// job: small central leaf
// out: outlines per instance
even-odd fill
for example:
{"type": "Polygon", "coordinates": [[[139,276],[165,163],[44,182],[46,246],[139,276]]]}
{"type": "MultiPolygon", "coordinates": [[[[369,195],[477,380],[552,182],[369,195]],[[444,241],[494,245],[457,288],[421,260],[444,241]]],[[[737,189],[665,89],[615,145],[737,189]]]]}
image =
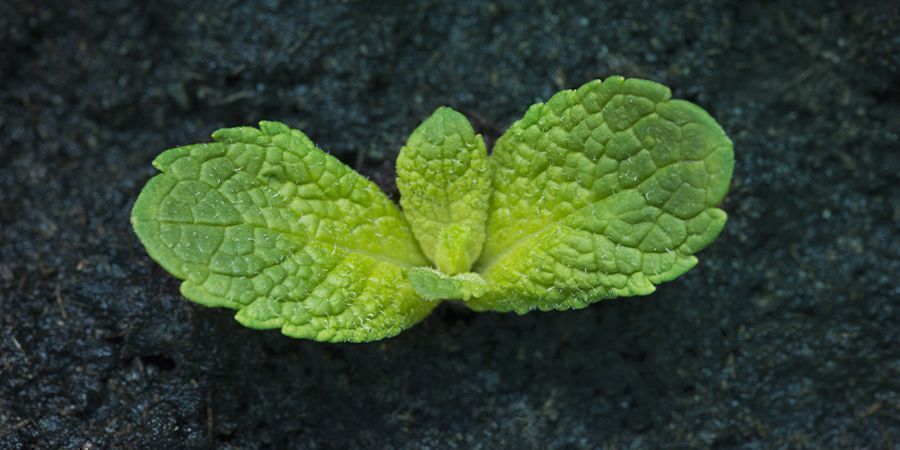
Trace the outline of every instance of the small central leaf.
{"type": "Polygon", "coordinates": [[[412,284],[418,294],[427,300],[467,300],[482,296],[487,292],[488,286],[484,279],[478,273],[462,273],[451,276],[429,267],[403,268],[403,273],[412,284]]]}
{"type": "Polygon", "coordinates": [[[444,273],[454,274],[468,271],[481,252],[485,236],[485,223],[491,188],[490,169],[485,145],[481,136],[475,134],[468,120],[461,114],[449,108],[444,107],[438,109],[412,133],[397,159],[397,184],[401,194],[401,205],[415,235],[427,257],[444,273]]]}

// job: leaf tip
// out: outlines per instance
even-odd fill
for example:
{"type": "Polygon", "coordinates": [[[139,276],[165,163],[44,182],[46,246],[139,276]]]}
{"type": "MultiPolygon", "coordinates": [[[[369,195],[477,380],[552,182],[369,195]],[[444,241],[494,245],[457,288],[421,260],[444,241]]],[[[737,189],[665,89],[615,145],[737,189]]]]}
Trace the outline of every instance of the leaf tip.
{"type": "Polygon", "coordinates": [[[259,121],[259,129],[265,134],[269,136],[273,136],[278,134],[289,133],[291,129],[283,123],[276,121],[259,121]]]}

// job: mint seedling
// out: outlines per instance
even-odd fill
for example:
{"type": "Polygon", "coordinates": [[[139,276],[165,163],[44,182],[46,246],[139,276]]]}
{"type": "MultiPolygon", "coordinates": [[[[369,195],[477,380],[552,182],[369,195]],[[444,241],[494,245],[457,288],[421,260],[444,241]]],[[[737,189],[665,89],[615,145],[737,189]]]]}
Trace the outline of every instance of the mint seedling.
{"type": "Polygon", "coordinates": [[[325,341],[370,341],[392,336],[422,320],[442,299],[458,299],[477,311],[563,310],[582,307],[605,298],[650,294],[658,284],[675,278],[698,263],[694,254],[712,242],[725,224],[726,214],[716,207],[728,190],[733,164],[732,143],[708,113],[687,101],[671,100],[668,88],[650,81],[614,77],[555,94],[546,104],[536,104],[497,141],[491,156],[464,116],[448,108],[440,108],[413,132],[396,161],[402,211],[371,182],[316,147],[303,133],[276,122],[261,122],[259,129],[247,127],[224,129],[213,134],[214,142],[174,148],[163,153],[152,163],[161,173],[147,182],[132,211],[132,224],[151,257],[182,281],[181,294],[199,304],[237,309],[236,319],[245,326],[262,329],[279,328],[287,336],[325,341]]]}

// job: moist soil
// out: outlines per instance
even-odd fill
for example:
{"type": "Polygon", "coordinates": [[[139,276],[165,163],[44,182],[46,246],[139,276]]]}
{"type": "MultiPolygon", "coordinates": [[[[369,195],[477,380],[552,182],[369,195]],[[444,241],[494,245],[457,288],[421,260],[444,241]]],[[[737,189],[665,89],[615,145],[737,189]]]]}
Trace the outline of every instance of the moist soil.
{"type": "Polygon", "coordinates": [[[898,6],[887,1],[725,2],[555,1],[210,2],[41,2],[6,0],[0,11],[0,448],[760,448],[896,448],[900,443],[900,55],[898,6]],[[398,337],[370,344],[323,344],[242,328],[227,310],[202,308],[180,297],[177,282],[149,258],[129,226],[130,209],[143,184],[156,172],[149,163],[162,149],[206,140],[218,128],[275,119],[305,131],[316,143],[376,182],[396,200],[393,160],[411,130],[440,104],[463,111],[491,143],[532,104],[556,92],[615,74],[656,80],[711,112],[734,141],[736,162],[732,188],[723,206],[731,218],[718,240],[701,254],[699,266],[647,297],[607,300],[578,311],[526,314],[475,313],[450,303],[398,337]]]}

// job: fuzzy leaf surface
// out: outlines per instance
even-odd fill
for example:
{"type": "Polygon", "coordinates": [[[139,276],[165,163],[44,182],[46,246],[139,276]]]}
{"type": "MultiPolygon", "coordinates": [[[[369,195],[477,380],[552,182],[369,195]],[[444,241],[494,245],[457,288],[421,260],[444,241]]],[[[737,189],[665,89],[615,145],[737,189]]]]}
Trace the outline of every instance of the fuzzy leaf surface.
{"type": "Polygon", "coordinates": [[[420,321],[435,305],[421,300],[401,272],[404,267],[427,265],[400,210],[374,184],[317,147],[302,133],[277,122],[260,122],[260,128],[245,127],[222,129],[213,134],[214,142],[180,147],[165,151],[152,163],[161,173],[151,178],[139,196],[132,211],[132,225],[151,257],[182,282],[181,293],[190,300],[209,307],[224,307],[237,310],[236,319],[245,326],[261,329],[280,329],[287,336],[325,341],[370,341],[392,336],[420,321]]]}
{"type": "Polygon", "coordinates": [[[485,144],[480,135],[476,135],[468,120],[461,114],[447,107],[438,109],[412,133],[397,159],[397,185],[400,191],[403,210],[423,251],[439,270],[450,275],[468,271],[481,252],[485,237],[485,224],[491,188],[490,171],[485,144]]]}
{"type": "Polygon", "coordinates": [[[497,142],[491,156],[494,190],[489,212],[485,249],[474,268],[489,282],[490,292],[465,304],[475,309],[500,311],[561,310],[579,308],[604,298],[650,294],[656,285],[680,275],[698,263],[694,254],[712,242],[724,226],[727,214],[714,206],[722,201],[730,182],[733,166],[732,144],[719,125],[701,108],[689,102],[670,99],[670,89],[650,81],[612,77],[604,81],[591,81],[578,89],[559,92],[546,103],[533,105],[497,142]]]}

